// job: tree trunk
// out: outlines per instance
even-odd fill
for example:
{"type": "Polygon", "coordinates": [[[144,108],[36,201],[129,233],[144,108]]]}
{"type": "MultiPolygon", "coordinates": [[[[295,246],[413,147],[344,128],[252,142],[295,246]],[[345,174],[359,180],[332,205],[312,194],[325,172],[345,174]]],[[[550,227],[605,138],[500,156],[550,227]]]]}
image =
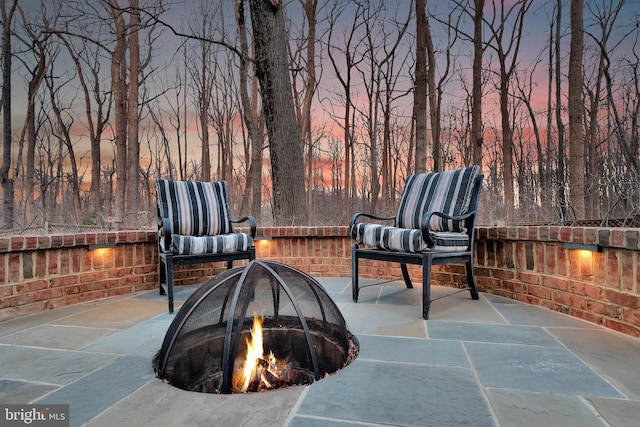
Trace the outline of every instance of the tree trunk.
{"type": "Polygon", "coordinates": [[[129,34],[128,42],[129,50],[129,79],[127,99],[128,107],[127,112],[128,116],[127,123],[127,173],[125,203],[125,210],[127,214],[126,225],[139,225],[135,223],[138,216],[140,193],[139,189],[140,147],[138,136],[139,126],[138,98],[140,75],[140,49],[139,42],[140,20],[140,12],[138,8],[138,0],[131,0],[129,14],[129,26],[128,30],[129,34]]]}
{"type": "Polygon", "coordinates": [[[569,160],[569,173],[570,201],[576,219],[584,219],[585,213],[585,151],[584,130],[582,120],[582,89],[583,83],[582,64],[584,40],[583,25],[583,0],[571,0],[570,12],[571,22],[571,35],[568,80],[568,108],[570,141],[569,160]]]}
{"type": "Polygon", "coordinates": [[[315,168],[313,164],[313,149],[312,126],[311,111],[313,98],[316,90],[315,49],[316,28],[317,20],[316,13],[318,0],[299,0],[302,6],[304,11],[308,26],[308,32],[306,36],[307,43],[306,65],[305,70],[307,74],[305,84],[300,123],[301,140],[307,147],[307,208],[310,214],[312,212],[312,208],[314,184],[313,178],[315,168]]]}
{"type": "Polygon", "coordinates": [[[126,78],[127,74],[126,64],[127,34],[123,14],[116,0],[109,0],[110,12],[114,22],[116,42],[111,55],[111,80],[114,97],[115,149],[115,178],[116,182],[115,197],[115,221],[120,223],[126,220],[125,201],[127,174],[127,96],[126,88],[127,84],[126,78]]]}
{"type": "Polygon", "coordinates": [[[474,56],[472,68],[472,78],[473,82],[472,93],[472,130],[471,134],[472,140],[472,156],[474,164],[482,167],[482,149],[483,141],[482,118],[482,66],[483,52],[482,27],[484,0],[474,0],[475,5],[474,16],[474,56]]]}
{"type": "Polygon", "coordinates": [[[555,56],[555,109],[556,123],[558,135],[558,158],[556,172],[557,203],[560,209],[560,216],[562,220],[566,219],[566,207],[567,209],[565,186],[565,151],[564,128],[564,124],[562,120],[562,102],[561,79],[561,21],[562,11],[561,6],[562,2],[558,0],[557,4],[558,10],[557,9],[555,48],[556,55],[555,56]]]}
{"type": "Polygon", "coordinates": [[[429,117],[431,126],[433,165],[433,172],[444,171],[444,154],[441,146],[440,133],[440,120],[439,97],[436,90],[436,63],[435,52],[428,19],[425,19],[425,25],[424,36],[426,37],[427,59],[427,79],[428,91],[429,117]]]}
{"type": "Polygon", "coordinates": [[[250,0],[250,7],[256,52],[256,74],[260,82],[262,100],[269,139],[273,200],[273,212],[275,225],[305,225],[309,221],[305,201],[304,176],[304,167],[302,151],[292,94],[288,61],[288,36],[285,29],[284,10],[280,0],[250,0]]]}
{"type": "Polygon", "coordinates": [[[12,135],[11,104],[11,74],[12,62],[11,39],[11,23],[19,1],[15,0],[10,4],[10,9],[6,10],[6,0],[0,0],[0,4],[3,26],[2,51],[3,69],[2,94],[3,126],[3,149],[2,164],[0,167],[0,179],[2,187],[3,201],[3,219],[0,223],[5,229],[9,229],[13,228],[14,218],[14,182],[10,175],[12,135]]]}
{"type": "Polygon", "coordinates": [[[427,86],[428,82],[427,77],[427,33],[426,0],[416,0],[416,58],[415,81],[414,100],[415,140],[415,173],[424,173],[426,170],[426,150],[427,128],[427,86]]]}
{"type": "Polygon", "coordinates": [[[259,219],[261,216],[261,206],[262,202],[261,193],[262,181],[261,183],[262,169],[262,148],[264,141],[262,134],[257,126],[258,116],[253,114],[253,106],[248,93],[249,82],[248,61],[249,55],[246,24],[244,6],[244,2],[240,1],[236,3],[236,21],[237,21],[241,55],[239,67],[240,81],[239,87],[242,106],[242,111],[244,123],[247,128],[250,145],[250,161],[247,173],[247,180],[243,199],[240,211],[245,213],[248,204],[250,214],[259,219]]]}
{"type": "Polygon", "coordinates": [[[500,106],[501,114],[502,136],[503,175],[504,185],[504,217],[508,224],[513,222],[514,206],[514,193],[513,170],[513,147],[512,134],[509,109],[509,91],[508,76],[502,71],[500,86],[500,106]]]}

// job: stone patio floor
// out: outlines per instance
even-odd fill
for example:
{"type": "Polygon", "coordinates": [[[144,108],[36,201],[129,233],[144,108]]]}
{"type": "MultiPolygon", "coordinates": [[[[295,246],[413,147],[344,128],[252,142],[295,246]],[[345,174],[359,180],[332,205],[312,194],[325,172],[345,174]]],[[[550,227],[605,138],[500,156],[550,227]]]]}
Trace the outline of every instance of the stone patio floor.
{"type": "MultiPolygon", "coordinates": [[[[486,294],[473,302],[466,291],[432,303],[430,321],[421,319],[420,289],[407,289],[398,282],[362,289],[359,304],[352,303],[349,279],[319,278],[320,282],[341,309],[349,328],[361,343],[358,358],[342,370],[309,386],[297,386],[270,392],[239,395],[214,395],[182,391],[155,378],[151,363],[174,316],[167,313],[167,300],[155,291],[70,306],[0,323],[0,403],[70,404],[70,426],[287,426],[292,427],[403,426],[637,426],[640,419],[640,340],[545,309],[486,294]]],[[[177,287],[176,301],[184,301],[196,287],[177,287]]],[[[434,296],[452,291],[447,288],[433,287],[434,296]]]]}

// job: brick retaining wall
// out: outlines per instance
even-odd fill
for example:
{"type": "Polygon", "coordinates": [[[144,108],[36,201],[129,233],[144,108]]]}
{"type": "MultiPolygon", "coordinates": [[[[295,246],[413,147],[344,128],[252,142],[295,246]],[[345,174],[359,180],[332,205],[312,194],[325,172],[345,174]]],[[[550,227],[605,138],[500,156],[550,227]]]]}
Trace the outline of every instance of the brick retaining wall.
{"type": "MultiPolygon", "coordinates": [[[[640,229],[568,227],[545,226],[541,227],[478,227],[477,234],[476,276],[481,291],[499,295],[562,312],[634,336],[640,336],[640,259],[640,229]],[[598,244],[604,248],[602,253],[584,253],[564,248],[563,242],[598,244]]],[[[116,295],[130,294],[157,288],[157,249],[154,231],[122,231],[61,235],[0,237],[0,321],[80,302],[90,301],[116,295]],[[115,243],[115,248],[89,250],[88,246],[97,243],[115,243]]],[[[259,233],[270,240],[257,240],[256,245],[258,257],[288,264],[317,277],[350,277],[350,250],[352,242],[345,227],[272,227],[259,229],[259,233]]],[[[177,267],[175,273],[176,285],[199,283],[222,270],[221,264],[177,267]]],[[[398,265],[366,260],[360,266],[361,276],[385,279],[402,277],[398,265]]],[[[464,284],[465,278],[463,265],[441,266],[433,275],[434,283],[445,285],[464,284]]],[[[420,269],[411,265],[412,276],[420,280],[420,269]]]]}

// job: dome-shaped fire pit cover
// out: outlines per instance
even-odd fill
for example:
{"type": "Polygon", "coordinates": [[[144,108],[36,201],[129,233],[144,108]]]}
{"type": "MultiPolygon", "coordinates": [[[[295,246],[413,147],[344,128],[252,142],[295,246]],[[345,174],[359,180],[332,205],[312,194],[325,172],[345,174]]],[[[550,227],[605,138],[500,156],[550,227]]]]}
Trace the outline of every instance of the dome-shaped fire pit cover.
{"type": "Polygon", "coordinates": [[[169,327],[162,346],[153,363],[157,376],[175,386],[187,390],[215,393],[262,391],[298,384],[309,384],[346,366],[357,356],[358,347],[356,338],[350,334],[340,311],[319,283],[305,273],[280,263],[254,260],[246,266],[225,271],[202,285],[186,301],[169,327]]]}

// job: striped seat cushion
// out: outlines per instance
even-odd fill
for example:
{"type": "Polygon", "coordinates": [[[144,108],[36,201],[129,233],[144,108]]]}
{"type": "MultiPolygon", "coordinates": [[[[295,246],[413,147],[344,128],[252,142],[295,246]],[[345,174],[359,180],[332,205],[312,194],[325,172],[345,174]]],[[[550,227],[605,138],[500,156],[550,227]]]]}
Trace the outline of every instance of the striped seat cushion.
{"type": "MultiPolygon", "coordinates": [[[[435,173],[410,175],[407,179],[396,216],[396,226],[400,228],[413,229],[421,229],[422,225],[423,213],[430,211],[441,212],[450,216],[461,216],[469,210],[475,179],[479,172],[478,165],[462,169],[435,173]]],[[[429,227],[433,232],[465,232],[465,221],[457,221],[445,220],[436,216],[431,216],[429,227]]]]}
{"type": "Polygon", "coordinates": [[[213,182],[179,181],[156,179],[155,182],[159,220],[168,217],[171,221],[171,233],[176,235],[193,236],[215,236],[232,232],[227,196],[226,181],[213,182]]]}
{"type": "Polygon", "coordinates": [[[358,243],[384,250],[417,253],[430,250],[441,252],[457,252],[467,250],[469,243],[469,235],[463,232],[437,232],[432,234],[436,242],[435,246],[431,247],[425,242],[419,229],[405,229],[401,228],[368,223],[356,223],[351,230],[353,239],[358,243]]]}
{"type": "Polygon", "coordinates": [[[246,252],[253,243],[253,239],[249,234],[243,233],[233,233],[229,234],[212,236],[198,236],[172,235],[172,248],[166,248],[162,247],[163,251],[169,250],[175,254],[180,255],[223,254],[241,252],[246,252]]]}

